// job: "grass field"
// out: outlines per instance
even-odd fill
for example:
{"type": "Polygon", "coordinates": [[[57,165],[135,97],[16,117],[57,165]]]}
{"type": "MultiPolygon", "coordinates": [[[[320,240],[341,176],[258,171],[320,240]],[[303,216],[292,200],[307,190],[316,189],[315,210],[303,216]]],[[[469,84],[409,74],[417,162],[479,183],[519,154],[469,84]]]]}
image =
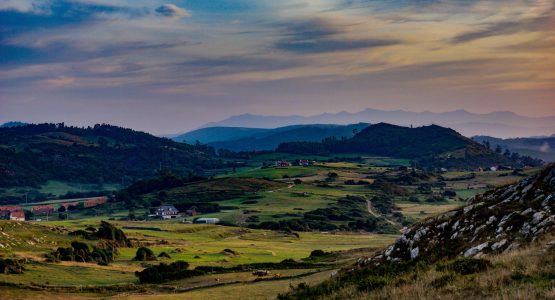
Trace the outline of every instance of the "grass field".
{"type": "MultiPolygon", "coordinates": [[[[279,262],[285,259],[301,260],[309,256],[312,250],[319,249],[327,251],[352,251],[352,249],[363,248],[370,251],[383,248],[395,239],[396,235],[381,235],[362,233],[323,233],[311,232],[299,233],[298,237],[289,234],[265,230],[257,230],[211,225],[182,224],[175,222],[153,221],[144,222],[114,221],[113,224],[122,228],[127,235],[152,249],[156,255],[164,251],[171,255],[171,259],[159,260],[167,263],[178,260],[188,261],[193,266],[220,266],[229,267],[241,264],[264,262],[279,262]],[[224,251],[224,249],[232,249],[234,254],[224,251]]],[[[22,223],[6,221],[0,221],[1,235],[14,246],[10,248],[0,248],[0,254],[9,257],[25,257],[30,260],[23,275],[10,275],[0,274],[0,288],[7,299],[16,298],[14,288],[3,288],[8,284],[25,287],[34,286],[38,291],[24,290],[25,297],[36,298],[47,295],[58,295],[56,289],[78,289],[84,293],[69,295],[78,299],[84,299],[95,296],[85,292],[91,288],[102,288],[96,296],[102,297],[109,296],[126,299],[132,299],[144,297],[134,292],[138,281],[133,272],[143,270],[145,264],[133,260],[137,248],[121,248],[115,261],[106,267],[88,263],[71,262],[49,263],[44,261],[43,256],[58,247],[67,247],[74,238],[69,237],[64,233],[74,230],[98,225],[99,219],[83,219],[77,220],[34,223],[22,223]],[[128,293],[111,295],[110,290],[122,285],[129,289],[128,293]],[[42,244],[30,244],[26,242],[33,236],[44,237],[42,244]]],[[[285,278],[276,281],[252,282],[257,278],[249,272],[211,275],[192,278],[169,283],[173,290],[186,290],[218,285],[207,290],[216,295],[243,293],[245,288],[251,290],[253,299],[259,299],[261,295],[274,295],[278,292],[284,292],[288,289],[289,283],[301,280],[287,277],[300,278],[316,282],[326,279],[330,274],[312,269],[300,269],[296,270],[272,270],[285,278]]],[[[197,299],[205,290],[196,290],[182,294],[167,294],[154,287],[147,287],[149,294],[157,294],[164,299],[178,295],[197,299]]],[[[354,254],[344,256],[347,260],[356,258],[354,254]]]]}

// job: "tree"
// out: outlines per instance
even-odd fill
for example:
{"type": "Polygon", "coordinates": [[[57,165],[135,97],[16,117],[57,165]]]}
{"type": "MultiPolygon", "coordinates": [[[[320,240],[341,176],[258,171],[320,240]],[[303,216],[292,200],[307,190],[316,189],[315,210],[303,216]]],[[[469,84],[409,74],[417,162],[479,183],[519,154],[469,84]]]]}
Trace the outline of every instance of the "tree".
{"type": "Polygon", "coordinates": [[[495,152],[499,154],[503,153],[502,152],[502,147],[499,145],[497,145],[495,149],[495,152]]]}
{"type": "Polygon", "coordinates": [[[511,153],[509,149],[505,149],[504,153],[502,154],[506,157],[509,158],[511,155],[511,153]]]}

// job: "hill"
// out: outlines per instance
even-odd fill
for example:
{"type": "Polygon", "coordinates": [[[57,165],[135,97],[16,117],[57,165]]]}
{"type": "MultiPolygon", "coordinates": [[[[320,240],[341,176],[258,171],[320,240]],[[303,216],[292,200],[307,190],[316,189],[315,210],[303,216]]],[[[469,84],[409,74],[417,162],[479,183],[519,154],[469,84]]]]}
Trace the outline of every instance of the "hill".
{"type": "Polygon", "coordinates": [[[0,125],[0,127],[14,127],[27,125],[27,123],[16,121],[9,121],[11,122],[7,122],[0,125]]]}
{"type": "Polygon", "coordinates": [[[289,115],[285,116],[268,116],[248,114],[233,116],[221,121],[207,124],[203,127],[228,126],[263,128],[272,128],[296,124],[352,124],[361,122],[376,123],[382,122],[405,126],[421,126],[434,124],[455,129],[466,136],[483,135],[502,137],[535,136],[553,134],[555,130],[555,116],[537,118],[518,115],[511,112],[503,111],[481,114],[473,113],[463,110],[458,110],[438,113],[429,111],[415,112],[399,110],[389,111],[368,108],[359,112],[349,113],[350,112],[327,113],[310,116],[289,115]]]}
{"type": "Polygon", "coordinates": [[[555,165],[551,164],[533,177],[529,177],[517,183],[488,191],[469,200],[466,206],[441,215],[423,220],[410,228],[390,247],[369,257],[360,258],[356,265],[343,270],[341,274],[321,285],[312,287],[300,286],[291,294],[281,295],[280,299],[399,298],[411,298],[417,295],[423,298],[436,297],[454,299],[473,298],[518,298],[518,294],[524,290],[528,298],[549,298],[553,291],[553,281],[555,274],[555,245],[552,240],[555,229],[555,165]]]}
{"type": "Polygon", "coordinates": [[[493,149],[498,145],[505,149],[507,149],[512,152],[516,152],[523,155],[528,155],[535,158],[541,159],[547,162],[551,162],[555,161],[555,136],[545,137],[512,138],[508,139],[504,139],[487,136],[476,136],[471,138],[478,142],[482,143],[486,142],[490,144],[493,149]]]}
{"type": "Polygon", "coordinates": [[[272,129],[257,128],[235,127],[208,127],[195,130],[173,137],[172,139],[179,142],[192,143],[198,141],[205,144],[215,142],[220,142],[227,141],[249,137],[261,133],[270,132],[272,129]]]}
{"type": "Polygon", "coordinates": [[[85,128],[69,127],[62,124],[41,124],[4,128],[0,129],[0,187],[27,186],[35,186],[50,180],[86,183],[106,183],[136,180],[153,176],[162,168],[174,170],[177,174],[186,174],[190,172],[202,173],[204,168],[212,168],[222,164],[213,158],[213,150],[205,146],[196,146],[175,142],[169,139],[159,138],[146,133],[109,125],[97,125],[85,128]]]}
{"type": "Polygon", "coordinates": [[[335,153],[364,153],[373,155],[414,159],[421,165],[427,167],[458,167],[467,168],[488,167],[492,165],[505,164],[517,165],[522,164],[537,164],[532,160],[520,161],[505,157],[468,138],[463,136],[451,129],[433,125],[414,128],[404,127],[383,123],[379,123],[368,127],[360,132],[350,139],[344,139],[340,140],[329,138],[321,142],[293,142],[280,144],[276,151],[285,153],[304,154],[320,154],[327,155],[335,153]]]}
{"type": "Polygon", "coordinates": [[[296,141],[320,141],[326,138],[334,136],[338,138],[344,137],[349,138],[369,125],[365,123],[357,123],[359,124],[344,125],[322,124],[296,125],[276,128],[272,129],[256,128],[232,127],[212,127],[199,129],[174,138],[174,140],[192,143],[196,141],[207,144],[217,149],[223,149],[235,151],[274,150],[280,143],[296,141]]]}

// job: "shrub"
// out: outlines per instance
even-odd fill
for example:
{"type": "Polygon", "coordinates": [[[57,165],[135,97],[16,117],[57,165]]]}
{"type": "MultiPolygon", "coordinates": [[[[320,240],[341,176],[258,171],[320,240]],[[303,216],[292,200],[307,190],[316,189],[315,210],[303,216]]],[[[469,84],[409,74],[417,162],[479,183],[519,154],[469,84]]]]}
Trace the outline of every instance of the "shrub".
{"type": "Polygon", "coordinates": [[[157,256],[160,258],[164,258],[171,259],[171,256],[166,252],[162,252],[157,256]]]}
{"type": "Polygon", "coordinates": [[[362,280],[357,283],[357,289],[361,291],[369,291],[377,289],[384,287],[387,283],[387,281],[384,277],[380,276],[370,276],[362,280]]]}
{"type": "Polygon", "coordinates": [[[313,250],[310,255],[310,257],[318,257],[325,256],[327,253],[324,251],[320,249],[316,249],[318,250],[313,250]]]}
{"type": "Polygon", "coordinates": [[[171,280],[175,280],[197,276],[205,274],[205,272],[200,270],[187,270],[189,264],[184,261],[177,261],[170,264],[161,263],[158,265],[149,267],[140,272],[138,271],[134,273],[139,279],[141,283],[160,283],[171,280]]]}
{"type": "Polygon", "coordinates": [[[455,277],[454,278],[453,274],[448,274],[444,275],[434,279],[430,284],[432,287],[436,288],[440,288],[445,286],[453,281],[455,277]]]}
{"type": "Polygon", "coordinates": [[[445,264],[438,264],[436,268],[439,271],[452,271],[459,274],[463,275],[467,275],[476,273],[484,271],[491,267],[492,265],[490,261],[486,259],[478,258],[458,258],[453,261],[449,263],[445,264]]]}
{"type": "Polygon", "coordinates": [[[22,274],[25,270],[24,265],[27,261],[24,259],[10,259],[8,258],[4,259],[0,258],[0,273],[3,274],[22,274]]]}
{"type": "Polygon", "coordinates": [[[136,255],[133,259],[133,260],[140,261],[151,261],[156,260],[156,256],[154,254],[152,250],[146,247],[139,247],[137,250],[136,255]]]}

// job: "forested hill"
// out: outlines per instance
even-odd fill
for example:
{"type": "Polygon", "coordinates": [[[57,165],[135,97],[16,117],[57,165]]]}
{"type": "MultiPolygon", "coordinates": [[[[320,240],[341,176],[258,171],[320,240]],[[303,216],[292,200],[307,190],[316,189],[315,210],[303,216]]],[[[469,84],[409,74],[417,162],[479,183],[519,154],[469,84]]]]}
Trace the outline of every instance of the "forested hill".
{"type": "Polygon", "coordinates": [[[271,129],[257,128],[229,127],[213,127],[198,129],[172,139],[177,141],[194,142],[197,140],[218,149],[223,149],[237,151],[274,150],[280,143],[298,141],[319,141],[325,138],[334,136],[338,138],[344,137],[348,138],[353,137],[355,133],[367,127],[370,124],[364,123],[359,123],[350,125],[318,124],[295,125],[271,129]]]}
{"type": "Polygon", "coordinates": [[[36,185],[52,180],[89,183],[121,182],[122,178],[128,182],[153,176],[161,169],[169,169],[178,174],[186,174],[192,172],[202,174],[203,169],[221,166],[220,160],[214,159],[212,147],[198,145],[190,145],[182,143],[125,128],[102,124],[84,128],[67,126],[61,124],[36,124],[4,128],[0,128],[0,187],[36,185]]]}
{"type": "Polygon", "coordinates": [[[384,123],[369,126],[350,139],[337,139],[329,138],[319,142],[293,142],[280,144],[276,151],[285,153],[306,154],[360,153],[364,153],[373,155],[414,159],[426,164],[426,166],[465,167],[491,166],[500,164],[515,165],[521,164],[532,165],[540,164],[540,161],[535,160],[524,157],[519,157],[515,160],[495,152],[489,149],[483,145],[463,136],[454,130],[435,125],[414,128],[398,126],[384,123]]]}

